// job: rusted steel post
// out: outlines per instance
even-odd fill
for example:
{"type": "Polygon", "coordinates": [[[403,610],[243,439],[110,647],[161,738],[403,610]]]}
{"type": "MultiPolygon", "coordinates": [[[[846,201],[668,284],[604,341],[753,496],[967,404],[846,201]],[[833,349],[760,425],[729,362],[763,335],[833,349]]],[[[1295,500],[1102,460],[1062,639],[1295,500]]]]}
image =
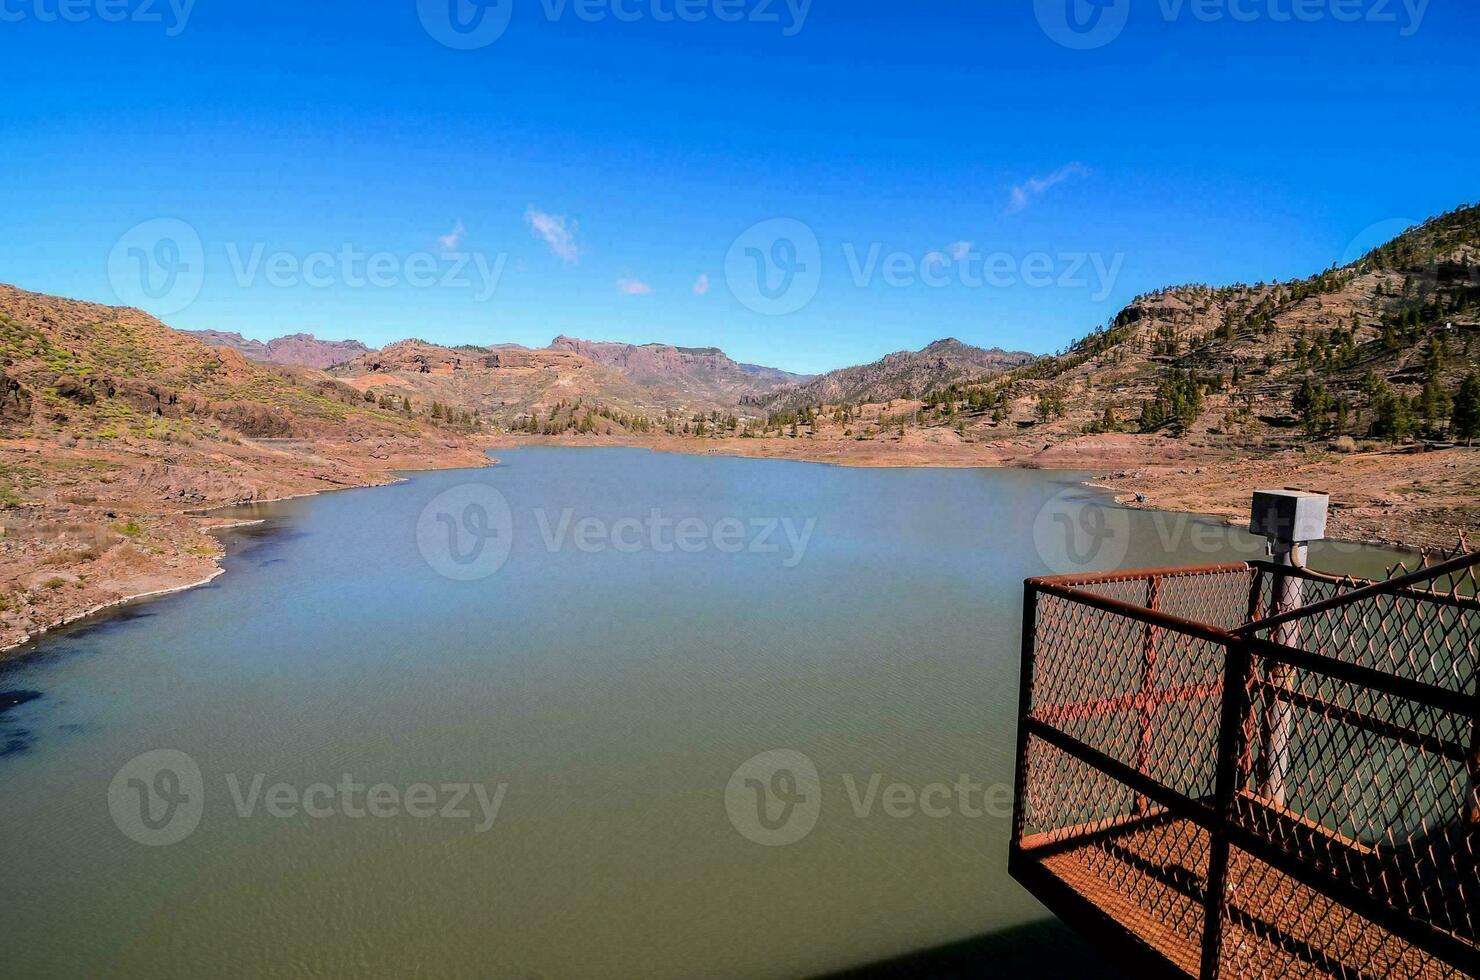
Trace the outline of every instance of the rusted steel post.
{"type": "MultiPolygon", "coordinates": [[[[1246,693],[1239,743],[1240,747],[1236,770],[1236,782],[1239,787],[1246,786],[1253,768],[1252,751],[1252,734],[1255,729],[1255,704],[1252,695],[1252,683],[1255,677],[1253,657],[1244,657],[1245,674],[1242,680],[1246,693]]],[[[1256,568],[1251,571],[1246,624],[1255,622],[1261,617],[1263,584],[1265,574],[1262,568],[1256,568]]]]}
{"type": "MultiPolygon", "coordinates": [[[[1139,734],[1136,759],[1138,771],[1150,776],[1150,770],[1155,714],[1157,706],[1155,695],[1158,628],[1149,622],[1143,628],[1142,665],[1139,686],[1139,734]]],[[[1161,578],[1152,574],[1147,580],[1145,604],[1148,609],[1160,611],[1159,591],[1161,578]]],[[[1137,795],[1134,804],[1134,812],[1139,815],[1147,813],[1149,802],[1144,796],[1137,795]]]]}
{"type": "Polygon", "coordinates": [[[1224,679],[1216,759],[1213,825],[1210,829],[1209,867],[1203,906],[1204,918],[1200,970],[1201,980],[1212,980],[1218,976],[1226,905],[1229,856],[1228,826],[1232,819],[1232,803],[1239,782],[1238,765],[1244,750],[1243,721],[1246,711],[1244,680],[1251,670],[1250,658],[1245,641],[1236,640],[1224,647],[1224,679]]]}
{"type": "MultiPolygon", "coordinates": [[[[1286,664],[1273,664],[1267,674],[1271,691],[1265,692],[1265,717],[1260,729],[1265,735],[1265,761],[1260,793],[1277,807],[1285,807],[1293,724],[1292,707],[1288,700],[1278,698],[1275,692],[1293,688],[1293,668],[1286,664]]],[[[1274,613],[1278,614],[1298,608],[1303,604],[1303,580],[1297,576],[1277,572],[1273,581],[1274,613]]],[[[1305,564],[1306,546],[1283,545],[1276,544],[1272,553],[1273,561],[1284,567],[1299,567],[1305,564]]],[[[1299,620],[1277,626],[1271,641],[1281,645],[1294,646],[1298,644],[1299,620]]]]}
{"type": "MultiPolygon", "coordinates": [[[[1329,500],[1325,495],[1296,491],[1257,491],[1254,495],[1250,529],[1269,538],[1272,559],[1278,566],[1300,568],[1306,565],[1307,542],[1324,539],[1329,500]]],[[[1259,793],[1278,808],[1286,805],[1293,732],[1293,709],[1288,700],[1277,697],[1275,692],[1293,687],[1294,671],[1287,665],[1270,663],[1267,670],[1269,686],[1264,695],[1260,731],[1262,743],[1259,786],[1259,793]]],[[[1277,571],[1273,581],[1274,614],[1279,615],[1303,606],[1303,578],[1277,571]]],[[[1294,647],[1298,645],[1300,623],[1298,619],[1278,625],[1271,639],[1276,644],[1294,647]]]]}

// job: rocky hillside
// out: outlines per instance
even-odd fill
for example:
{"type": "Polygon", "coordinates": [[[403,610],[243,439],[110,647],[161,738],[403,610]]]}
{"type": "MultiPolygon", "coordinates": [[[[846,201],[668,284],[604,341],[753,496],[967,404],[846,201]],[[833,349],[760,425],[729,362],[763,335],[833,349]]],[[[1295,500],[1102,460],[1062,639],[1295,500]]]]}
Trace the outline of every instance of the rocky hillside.
{"type": "Polygon", "coordinates": [[[529,414],[545,412],[561,403],[580,401],[635,413],[659,411],[659,396],[654,391],[614,369],[567,350],[533,350],[516,347],[445,347],[413,339],[371,352],[331,369],[330,375],[381,402],[396,404],[407,398],[417,408],[434,405],[465,412],[477,412],[481,418],[507,423],[529,414]]]}
{"type": "Polygon", "coordinates": [[[473,420],[366,401],[364,394],[313,369],[262,364],[169,328],[138,310],[72,301],[0,285],[0,651],[71,616],[133,596],[192,585],[216,574],[219,543],[203,530],[222,521],[199,512],[228,504],[388,482],[397,470],[483,464],[487,456],[468,438],[473,420]]]}
{"type": "Polygon", "coordinates": [[[92,440],[131,437],[224,440],[235,438],[312,438],[346,436],[417,437],[424,423],[401,413],[381,411],[353,388],[320,375],[303,379],[174,330],[138,310],[73,301],[0,285],[0,389],[4,394],[5,427],[10,434],[92,440]]]}
{"type": "Polygon", "coordinates": [[[1431,220],[1348,265],[1290,282],[1216,287],[1196,283],[1140,296],[1105,327],[1094,331],[1062,354],[1008,373],[992,385],[938,392],[935,413],[949,407],[958,425],[965,410],[969,426],[993,415],[1064,432],[1119,430],[1187,436],[1243,448],[1372,438],[1393,442],[1417,436],[1440,440],[1456,436],[1454,413],[1466,379],[1480,367],[1480,208],[1466,207],[1431,220]]]}
{"type": "Polygon", "coordinates": [[[472,413],[499,425],[527,424],[530,418],[583,417],[586,411],[624,418],[657,420],[678,415],[732,411],[743,401],[799,377],[773,369],[739,364],[716,349],[689,349],[658,345],[597,343],[561,336],[548,349],[530,349],[512,345],[447,347],[411,339],[359,356],[330,370],[333,377],[380,401],[409,398],[415,407],[434,405],[472,413]]]}
{"type": "Polygon", "coordinates": [[[318,339],[312,334],[301,333],[280,337],[265,342],[244,338],[240,333],[209,330],[182,331],[211,346],[229,348],[254,361],[322,369],[348,361],[361,354],[369,352],[370,348],[356,340],[332,341],[318,339]]]}
{"type": "Polygon", "coordinates": [[[979,380],[1034,361],[1037,357],[1031,353],[977,348],[950,337],[933,343],[919,351],[896,352],[870,364],[833,371],[806,383],[783,389],[754,403],[773,410],[799,409],[803,406],[886,401],[899,398],[921,398],[929,392],[956,383],[979,380]]]}
{"type": "Polygon", "coordinates": [[[555,338],[548,349],[570,351],[617,370],[640,383],[689,393],[701,399],[723,404],[737,404],[744,398],[761,396],[782,386],[807,382],[812,376],[797,375],[774,368],[736,362],[718,348],[689,348],[660,344],[637,345],[583,340],[562,335],[555,338]]]}

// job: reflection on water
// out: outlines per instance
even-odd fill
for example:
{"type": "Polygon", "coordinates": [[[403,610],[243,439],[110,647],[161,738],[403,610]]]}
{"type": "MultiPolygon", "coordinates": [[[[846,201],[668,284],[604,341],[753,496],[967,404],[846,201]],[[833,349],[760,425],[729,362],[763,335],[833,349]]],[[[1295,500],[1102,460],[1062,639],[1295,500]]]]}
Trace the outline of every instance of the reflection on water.
{"type": "MultiPolygon", "coordinates": [[[[8,975],[256,976],[264,973],[477,976],[805,976],[943,946],[984,936],[1055,936],[1016,947],[1042,976],[1082,970],[1089,952],[1044,920],[1044,911],[1005,876],[1022,579],[1047,572],[1257,557],[1263,546],[1248,535],[1196,520],[1112,509],[1066,474],[984,470],[849,470],[800,463],[657,455],[634,450],[517,449],[490,470],[420,474],[399,485],[243,509],[239,516],[265,522],[231,531],[226,577],[41,641],[27,658],[0,667],[0,690],[40,693],[0,715],[0,743],[21,746],[0,760],[0,810],[10,897],[0,925],[8,975]]],[[[1371,575],[1386,555],[1329,546],[1313,560],[1371,575]]]]}

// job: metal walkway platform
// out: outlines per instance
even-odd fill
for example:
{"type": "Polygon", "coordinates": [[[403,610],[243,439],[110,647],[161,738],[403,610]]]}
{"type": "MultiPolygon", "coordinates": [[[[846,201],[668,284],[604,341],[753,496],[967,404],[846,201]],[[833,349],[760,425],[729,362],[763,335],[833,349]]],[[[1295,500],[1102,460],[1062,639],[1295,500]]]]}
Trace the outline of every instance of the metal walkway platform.
{"type": "Polygon", "coordinates": [[[1018,770],[1010,872],[1053,911],[1131,968],[1174,977],[1470,977],[1480,973],[1480,796],[1479,604],[1475,596],[1480,554],[1457,554],[1377,583],[1334,577],[1300,567],[1264,562],[1029,580],[1025,600],[1018,770]]]}

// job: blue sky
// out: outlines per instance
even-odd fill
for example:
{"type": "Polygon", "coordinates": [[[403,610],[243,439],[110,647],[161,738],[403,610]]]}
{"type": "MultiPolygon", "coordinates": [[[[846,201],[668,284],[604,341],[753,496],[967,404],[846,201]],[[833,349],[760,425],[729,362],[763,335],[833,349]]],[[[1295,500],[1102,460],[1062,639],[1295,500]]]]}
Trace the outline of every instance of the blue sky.
{"type": "Polygon", "coordinates": [[[1067,39],[1103,45],[1082,51],[1058,42],[1068,10],[1094,24],[1088,0],[994,3],[744,0],[676,0],[508,0],[483,12],[462,0],[290,3],[169,0],[67,0],[0,0],[0,49],[7,70],[0,111],[0,282],[102,302],[136,301],[176,327],[234,330],[259,339],[299,330],[381,344],[412,335],[446,343],[547,343],[554,335],[721,346],[738,358],[803,371],[823,371],[951,335],[976,344],[1051,352],[1103,322],[1136,294],[1165,284],[1269,279],[1311,273],[1411,221],[1480,197],[1480,104],[1472,89],[1480,18],[1461,0],[1101,0],[1100,28],[1067,39]],[[502,34],[484,46],[458,51],[436,38],[451,10],[502,34]],[[157,231],[199,239],[158,250],[157,231]],[[137,293],[146,263],[153,294],[137,293]]]}

